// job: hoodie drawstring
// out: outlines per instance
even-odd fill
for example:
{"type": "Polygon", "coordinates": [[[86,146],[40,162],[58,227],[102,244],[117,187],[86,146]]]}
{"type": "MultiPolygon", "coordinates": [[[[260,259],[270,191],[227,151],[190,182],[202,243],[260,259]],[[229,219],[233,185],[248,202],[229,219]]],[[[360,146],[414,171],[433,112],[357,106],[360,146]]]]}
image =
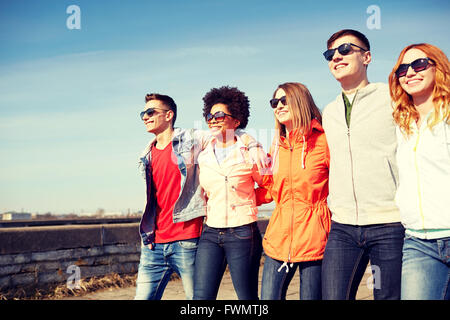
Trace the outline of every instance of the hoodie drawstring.
{"type": "Polygon", "coordinates": [[[279,272],[284,268],[286,268],[286,273],[288,273],[289,269],[290,268],[288,267],[292,268],[293,267],[293,263],[290,263],[290,265],[289,267],[288,265],[287,261],[285,261],[280,267],[277,271],[278,272],[279,272]]]}

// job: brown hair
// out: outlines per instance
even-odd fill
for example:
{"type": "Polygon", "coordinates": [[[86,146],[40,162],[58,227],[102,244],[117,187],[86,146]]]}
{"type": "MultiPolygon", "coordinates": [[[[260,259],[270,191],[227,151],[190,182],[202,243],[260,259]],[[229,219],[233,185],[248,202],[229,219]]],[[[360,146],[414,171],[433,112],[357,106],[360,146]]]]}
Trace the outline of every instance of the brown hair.
{"type": "Polygon", "coordinates": [[[156,100],[160,101],[173,112],[172,124],[172,128],[174,126],[177,114],[177,106],[173,99],[169,96],[156,93],[152,93],[150,94],[146,94],[145,99],[146,103],[151,100],[156,100]]]}
{"type": "Polygon", "coordinates": [[[361,41],[369,52],[370,50],[370,45],[369,41],[365,35],[358,31],[351,29],[344,29],[334,33],[328,40],[327,43],[327,48],[331,48],[331,46],[333,42],[342,37],[347,35],[351,35],[355,37],[361,41]]]}

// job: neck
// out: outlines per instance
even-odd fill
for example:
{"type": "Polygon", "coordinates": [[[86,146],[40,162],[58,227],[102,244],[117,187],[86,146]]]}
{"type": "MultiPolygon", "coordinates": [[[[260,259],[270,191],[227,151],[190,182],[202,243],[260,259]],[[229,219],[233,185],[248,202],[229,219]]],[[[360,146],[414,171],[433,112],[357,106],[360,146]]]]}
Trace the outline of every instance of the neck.
{"type": "Polygon", "coordinates": [[[293,126],[292,121],[287,122],[285,125],[284,123],[286,133],[286,137],[289,137],[290,132],[294,131],[293,130],[293,126]]]}
{"type": "Polygon", "coordinates": [[[427,115],[434,107],[433,98],[432,94],[428,94],[430,95],[426,95],[415,97],[413,97],[413,102],[416,109],[419,113],[419,119],[420,121],[424,119],[427,115]]]}
{"type": "Polygon", "coordinates": [[[366,74],[364,77],[357,80],[344,81],[344,79],[341,83],[341,86],[345,94],[351,94],[355,92],[355,91],[364,87],[368,85],[369,83],[367,76],[366,74]]]}
{"type": "Polygon", "coordinates": [[[156,147],[161,150],[165,148],[172,140],[173,132],[174,132],[173,128],[169,126],[164,130],[156,134],[156,147]]]}
{"type": "Polygon", "coordinates": [[[227,129],[225,134],[219,135],[215,138],[217,138],[217,143],[216,145],[221,148],[225,148],[230,146],[236,143],[235,136],[235,131],[233,130],[227,129]]]}

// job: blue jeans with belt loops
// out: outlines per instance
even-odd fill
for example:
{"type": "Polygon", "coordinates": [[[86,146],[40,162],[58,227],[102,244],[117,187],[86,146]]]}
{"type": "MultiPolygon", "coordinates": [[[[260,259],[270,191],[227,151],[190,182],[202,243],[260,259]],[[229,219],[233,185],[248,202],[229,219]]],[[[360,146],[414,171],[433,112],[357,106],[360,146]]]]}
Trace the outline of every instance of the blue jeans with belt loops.
{"type": "Polygon", "coordinates": [[[141,254],[136,285],[136,293],[135,300],[160,300],[173,272],[176,272],[181,278],[187,301],[193,299],[193,285],[195,257],[198,245],[198,238],[192,239],[184,240],[167,243],[155,243],[153,249],[149,249],[146,245],[141,247],[141,254]]]}
{"type": "Polygon", "coordinates": [[[322,267],[322,299],[327,300],[354,300],[361,281],[369,262],[371,266],[373,283],[368,288],[372,287],[375,300],[400,300],[401,279],[402,251],[405,230],[401,223],[392,223],[368,225],[363,226],[343,224],[332,221],[331,228],[325,250],[322,267]]]}
{"type": "Polygon", "coordinates": [[[227,228],[213,228],[205,225],[200,240],[196,258],[194,284],[194,300],[216,300],[220,285],[225,269],[228,264],[233,285],[239,300],[258,300],[258,274],[262,249],[262,238],[256,222],[242,226],[227,228]]]}
{"type": "Polygon", "coordinates": [[[428,240],[406,235],[404,240],[402,269],[401,296],[401,300],[450,300],[450,238],[445,238],[428,240]]]}

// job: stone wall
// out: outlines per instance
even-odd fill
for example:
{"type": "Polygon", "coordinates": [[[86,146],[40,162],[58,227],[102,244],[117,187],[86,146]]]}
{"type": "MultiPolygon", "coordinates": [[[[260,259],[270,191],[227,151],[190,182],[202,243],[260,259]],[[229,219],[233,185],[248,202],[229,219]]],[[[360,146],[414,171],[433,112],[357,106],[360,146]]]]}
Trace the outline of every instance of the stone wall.
{"type": "Polygon", "coordinates": [[[102,276],[112,273],[127,274],[136,273],[138,268],[140,253],[140,243],[138,231],[138,223],[126,223],[122,224],[77,226],[79,225],[12,228],[0,228],[0,293],[23,288],[40,288],[52,283],[64,283],[68,281],[75,283],[76,277],[87,278],[94,276],[102,276]]]}
{"type": "MultiPolygon", "coordinates": [[[[17,290],[27,290],[43,288],[53,283],[75,283],[76,277],[83,279],[95,276],[102,276],[113,273],[124,274],[135,274],[138,269],[140,254],[140,239],[138,229],[139,223],[120,223],[112,224],[69,225],[22,227],[0,228],[0,294],[17,290]]],[[[259,220],[258,225],[263,234],[269,220],[259,220]]]]}

